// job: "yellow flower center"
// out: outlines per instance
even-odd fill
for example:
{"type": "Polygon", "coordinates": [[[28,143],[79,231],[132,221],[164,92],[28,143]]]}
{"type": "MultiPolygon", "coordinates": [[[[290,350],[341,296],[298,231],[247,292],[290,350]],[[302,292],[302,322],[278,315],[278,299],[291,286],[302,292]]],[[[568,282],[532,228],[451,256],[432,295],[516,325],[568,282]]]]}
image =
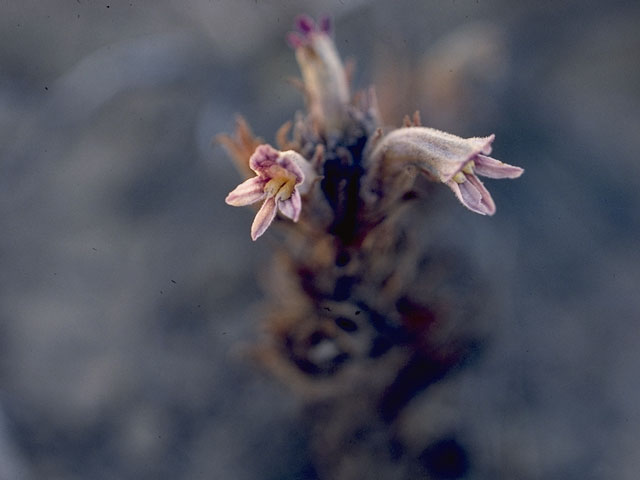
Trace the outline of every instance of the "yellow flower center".
{"type": "Polygon", "coordinates": [[[266,193],[268,198],[274,197],[278,200],[286,200],[290,198],[295,187],[295,177],[288,175],[278,176],[268,181],[264,188],[264,192],[266,193]]]}
{"type": "Polygon", "coordinates": [[[474,173],[473,169],[475,166],[475,164],[473,160],[471,161],[470,161],[463,167],[462,172],[472,175],[474,173]]]}
{"type": "Polygon", "coordinates": [[[285,182],[278,191],[276,196],[276,200],[286,200],[290,198],[293,192],[295,185],[295,179],[290,179],[285,182]]]}
{"type": "Polygon", "coordinates": [[[459,184],[461,184],[465,182],[466,180],[463,172],[461,171],[459,171],[452,177],[453,181],[459,184]]]}
{"type": "Polygon", "coordinates": [[[473,168],[475,167],[474,161],[469,161],[460,171],[455,174],[452,178],[456,183],[461,184],[465,182],[466,180],[465,174],[472,175],[474,174],[473,168]]]}

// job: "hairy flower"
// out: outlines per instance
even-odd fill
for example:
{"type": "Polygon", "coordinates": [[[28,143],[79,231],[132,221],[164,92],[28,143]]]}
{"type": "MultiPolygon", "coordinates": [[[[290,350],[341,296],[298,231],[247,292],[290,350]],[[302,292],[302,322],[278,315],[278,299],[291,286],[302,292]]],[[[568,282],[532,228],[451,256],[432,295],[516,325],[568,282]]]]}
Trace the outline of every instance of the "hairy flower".
{"type": "Polygon", "coordinates": [[[295,49],[296,58],[299,64],[303,79],[305,92],[311,117],[318,131],[323,135],[335,133],[344,127],[344,123],[346,119],[346,107],[350,97],[346,72],[333,41],[330,36],[330,23],[328,18],[322,18],[317,26],[309,16],[304,15],[297,17],[296,24],[299,31],[290,33],[288,37],[289,44],[295,49]]]}
{"type": "Polygon", "coordinates": [[[506,164],[488,156],[491,152],[495,135],[481,138],[476,137],[466,139],[431,128],[421,127],[407,127],[392,131],[375,146],[370,156],[372,166],[377,166],[377,171],[392,176],[408,166],[415,166],[431,180],[446,183],[465,207],[481,215],[493,215],[496,209],[491,195],[478,178],[476,174],[494,179],[519,177],[523,172],[522,168],[506,164]]]}
{"type": "Polygon", "coordinates": [[[301,195],[307,192],[315,175],[309,163],[298,153],[292,150],[281,152],[266,143],[257,147],[255,151],[250,157],[249,166],[258,175],[245,181],[228,194],[225,200],[227,204],[234,206],[244,206],[265,200],[257,213],[251,228],[251,237],[254,241],[264,233],[274,219],[278,210],[284,215],[295,222],[299,219],[301,208],[301,195]]]}

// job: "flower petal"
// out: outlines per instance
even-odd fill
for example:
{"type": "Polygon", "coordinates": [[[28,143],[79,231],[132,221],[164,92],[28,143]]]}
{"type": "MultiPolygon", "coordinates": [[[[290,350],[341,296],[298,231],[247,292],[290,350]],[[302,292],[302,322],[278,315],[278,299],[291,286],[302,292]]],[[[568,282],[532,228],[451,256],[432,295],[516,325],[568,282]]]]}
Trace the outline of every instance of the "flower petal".
{"type": "Polygon", "coordinates": [[[305,174],[302,168],[308,161],[298,153],[292,150],[289,150],[281,153],[276,162],[296,177],[296,184],[299,184],[303,182],[305,178],[305,174]]]}
{"type": "Polygon", "coordinates": [[[259,211],[257,213],[251,228],[251,237],[254,241],[263,234],[272,222],[276,214],[276,203],[275,198],[271,197],[266,199],[259,211]]]}
{"type": "Polygon", "coordinates": [[[452,180],[446,183],[465,207],[474,212],[483,215],[493,215],[495,212],[495,205],[491,196],[484,186],[475,175],[465,175],[465,182],[459,184],[452,180]]]}
{"type": "Polygon", "coordinates": [[[301,210],[301,200],[300,193],[296,190],[294,190],[290,198],[286,200],[278,201],[278,207],[281,213],[295,222],[297,222],[299,218],[301,210]]]}
{"type": "Polygon", "coordinates": [[[504,163],[491,157],[479,154],[474,160],[475,165],[474,168],[475,173],[487,177],[496,179],[505,178],[518,178],[524,171],[522,168],[504,163]]]}
{"type": "Polygon", "coordinates": [[[467,206],[471,208],[478,209],[482,202],[482,195],[470,182],[466,181],[462,184],[460,184],[460,190],[463,203],[467,206]]]}
{"type": "Polygon", "coordinates": [[[484,215],[492,215],[496,212],[495,204],[489,192],[475,175],[465,175],[467,181],[461,184],[462,195],[465,196],[465,190],[469,192],[472,191],[478,192],[471,195],[480,194],[480,199],[476,205],[477,209],[472,209],[472,210],[484,215]]]}
{"type": "Polygon", "coordinates": [[[231,192],[227,196],[225,200],[226,203],[233,206],[245,206],[256,202],[262,199],[265,195],[264,191],[265,179],[258,177],[253,177],[240,184],[231,192]]]}
{"type": "Polygon", "coordinates": [[[260,175],[264,174],[265,170],[276,163],[280,152],[268,144],[263,144],[258,146],[250,158],[249,163],[250,167],[256,174],[260,175]]]}
{"type": "Polygon", "coordinates": [[[295,173],[297,179],[303,179],[296,184],[296,188],[303,196],[309,193],[314,185],[322,178],[316,171],[313,165],[313,159],[310,161],[303,157],[302,155],[290,150],[282,153],[283,158],[290,159],[294,165],[298,167],[299,172],[295,173]],[[299,176],[301,172],[303,176],[299,176]]]}

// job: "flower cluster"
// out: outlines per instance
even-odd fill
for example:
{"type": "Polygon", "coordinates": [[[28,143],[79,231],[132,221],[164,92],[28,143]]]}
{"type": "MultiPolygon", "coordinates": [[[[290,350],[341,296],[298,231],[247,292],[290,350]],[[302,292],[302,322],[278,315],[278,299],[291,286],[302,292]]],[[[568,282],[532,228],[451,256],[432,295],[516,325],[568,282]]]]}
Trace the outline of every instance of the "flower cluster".
{"type": "MultiPolygon", "coordinates": [[[[289,34],[288,42],[294,48],[302,74],[309,115],[296,123],[295,142],[283,141],[290,149],[281,151],[253,139],[246,126],[236,142],[227,137],[222,141],[242,164],[240,169],[246,172],[246,155],[255,148],[247,163],[256,176],[242,183],[227,196],[226,203],[235,206],[243,206],[263,201],[251,228],[251,236],[254,241],[262,235],[275,218],[278,211],[296,223],[299,219],[304,200],[301,195],[308,193],[318,177],[327,176],[320,186],[336,217],[351,208],[339,203],[343,200],[361,211],[350,216],[348,221],[371,218],[386,218],[390,212],[379,210],[392,208],[412,186],[416,172],[420,172],[433,181],[447,185],[466,208],[481,215],[493,215],[496,209],[493,199],[477,175],[498,179],[519,177],[523,172],[522,168],[507,164],[490,157],[494,135],[466,139],[431,128],[420,126],[418,116],[415,121],[383,135],[381,129],[363,118],[378,119],[379,114],[366,116],[350,98],[346,72],[329,34],[331,26],[327,18],[317,24],[307,16],[300,16],[296,23],[298,31],[289,34]],[[310,162],[304,157],[319,150],[327,153],[318,161],[310,162]],[[360,165],[365,171],[354,176],[360,165]],[[344,200],[348,194],[360,198],[344,200]],[[377,213],[367,215],[367,208],[377,213]],[[355,150],[354,145],[367,145],[355,150]],[[362,158],[353,157],[354,152],[362,158]]],[[[370,93],[367,110],[375,109],[375,97],[370,93]]],[[[286,124],[279,136],[285,136],[291,124],[286,124]]],[[[322,201],[318,194],[312,201],[322,201]]]]}

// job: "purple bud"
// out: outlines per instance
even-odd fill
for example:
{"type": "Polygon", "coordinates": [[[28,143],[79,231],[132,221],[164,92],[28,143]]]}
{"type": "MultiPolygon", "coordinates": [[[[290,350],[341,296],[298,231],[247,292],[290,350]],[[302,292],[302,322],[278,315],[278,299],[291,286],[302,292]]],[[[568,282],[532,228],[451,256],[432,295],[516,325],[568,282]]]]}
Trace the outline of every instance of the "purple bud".
{"type": "Polygon", "coordinates": [[[331,20],[329,16],[324,16],[320,18],[319,23],[319,27],[322,32],[327,33],[327,34],[331,32],[331,20]]]}
{"type": "Polygon", "coordinates": [[[316,30],[315,24],[312,18],[304,14],[297,17],[296,21],[296,25],[299,30],[304,34],[308,34],[316,30]]]}

